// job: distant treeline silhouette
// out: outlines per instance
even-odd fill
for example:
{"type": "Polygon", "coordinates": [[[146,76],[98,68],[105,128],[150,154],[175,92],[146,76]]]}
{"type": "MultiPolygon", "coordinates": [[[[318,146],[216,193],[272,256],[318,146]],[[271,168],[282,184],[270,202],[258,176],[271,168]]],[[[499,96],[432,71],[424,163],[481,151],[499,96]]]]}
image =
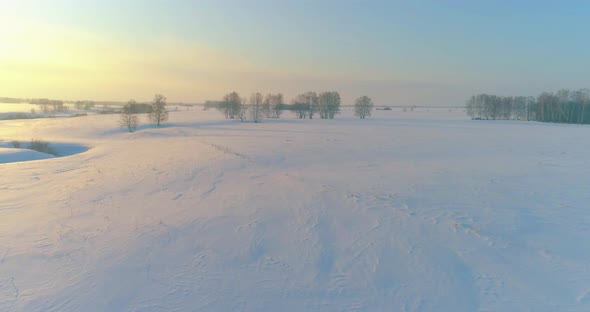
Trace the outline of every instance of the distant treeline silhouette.
{"type": "MultiPolygon", "coordinates": [[[[297,95],[292,99],[291,104],[286,104],[282,93],[263,95],[259,92],[252,93],[249,98],[243,98],[236,92],[232,92],[225,95],[221,101],[207,101],[204,105],[205,110],[212,108],[216,109],[224,113],[225,117],[231,119],[238,118],[242,121],[246,119],[258,122],[263,118],[280,118],[283,111],[291,111],[300,119],[313,119],[314,115],[322,119],[334,119],[336,115],[340,113],[341,102],[341,98],[339,93],[335,91],[328,91],[322,92],[308,91],[297,95]]],[[[357,98],[354,105],[355,115],[362,119],[370,116],[374,106],[373,102],[369,96],[362,96],[357,98]]]]}
{"type": "Polygon", "coordinates": [[[590,89],[583,89],[572,91],[563,89],[553,93],[544,92],[537,97],[514,96],[501,96],[482,94],[472,96],[466,103],[466,112],[472,119],[499,120],[526,120],[546,122],[588,124],[590,123],[590,89]]]}

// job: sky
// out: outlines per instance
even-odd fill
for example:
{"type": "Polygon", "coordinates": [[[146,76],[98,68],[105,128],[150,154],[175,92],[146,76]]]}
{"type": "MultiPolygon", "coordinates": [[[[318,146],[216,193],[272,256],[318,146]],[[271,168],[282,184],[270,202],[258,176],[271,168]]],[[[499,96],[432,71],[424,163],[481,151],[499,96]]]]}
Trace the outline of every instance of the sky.
{"type": "Polygon", "coordinates": [[[288,100],[305,91],[339,91],[345,105],[362,95],[369,95],[377,105],[461,106],[471,94],[483,92],[504,95],[533,95],[562,88],[576,89],[590,87],[589,1],[468,1],[288,0],[4,0],[0,0],[0,97],[38,98],[148,101],[157,93],[163,94],[172,102],[198,103],[220,99],[228,92],[236,91],[245,97],[253,92],[270,93],[282,92],[288,100]]]}

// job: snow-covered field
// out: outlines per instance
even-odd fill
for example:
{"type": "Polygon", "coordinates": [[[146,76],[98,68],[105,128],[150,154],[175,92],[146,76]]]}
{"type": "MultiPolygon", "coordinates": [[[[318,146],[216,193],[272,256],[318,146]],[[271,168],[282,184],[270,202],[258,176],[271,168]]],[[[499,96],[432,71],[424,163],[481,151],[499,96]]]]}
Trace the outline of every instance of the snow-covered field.
{"type": "MultiPolygon", "coordinates": [[[[0,121],[0,140],[25,142],[37,137],[56,144],[57,149],[78,146],[90,148],[85,152],[57,158],[0,164],[0,311],[590,311],[590,149],[587,144],[590,127],[539,123],[470,121],[459,111],[375,111],[373,119],[356,120],[347,112],[331,121],[282,119],[256,124],[225,120],[215,111],[172,111],[169,123],[160,128],[143,126],[134,134],[117,128],[117,115],[96,115],[72,118],[0,121]]],[[[3,147],[0,155],[25,158],[35,154],[3,147]]]]}

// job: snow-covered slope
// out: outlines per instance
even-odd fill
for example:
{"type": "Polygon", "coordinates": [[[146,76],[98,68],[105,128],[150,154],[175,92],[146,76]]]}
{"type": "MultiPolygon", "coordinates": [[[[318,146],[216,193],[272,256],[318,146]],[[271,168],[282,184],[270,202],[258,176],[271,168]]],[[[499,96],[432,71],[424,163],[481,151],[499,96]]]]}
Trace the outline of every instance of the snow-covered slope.
{"type": "Polygon", "coordinates": [[[492,311],[590,311],[590,215],[590,151],[585,144],[589,127],[583,126],[512,122],[469,121],[458,112],[376,112],[373,119],[357,120],[345,114],[334,120],[269,120],[259,124],[223,120],[217,112],[190,111],[171,113],[171,122],[158,129],[146,126],[131,134],[116,128],[118,116],[105,116],[0,122],[0,135],[6,141],[40,137],[49,142],[67,142],[91,147],[88,152],[40,161],[0,164],[0,311],[492,311]]]}

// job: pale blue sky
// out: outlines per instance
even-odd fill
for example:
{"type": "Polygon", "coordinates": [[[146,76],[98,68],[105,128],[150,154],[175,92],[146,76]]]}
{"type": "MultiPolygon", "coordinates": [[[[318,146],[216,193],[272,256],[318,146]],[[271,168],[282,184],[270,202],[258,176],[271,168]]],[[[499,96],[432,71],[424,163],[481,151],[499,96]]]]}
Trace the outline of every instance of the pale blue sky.
{"type": "MultiPolygon", "coordinates": [[[[227,91],[236,90],[246,95],[252,92],[284,92],[288,99],[307,90],[333,89],[341,92],[346,103],[351,103],[356,96],[367,94],[379,104],[408,105],[462,105],[466,98],[476,92],[531,95],[563,88],[590,87],[590,48],[589,31],[590,1],[415,1],[257,0],[157,1],[153,0],[103,1],[61,0],[25,1],[5,6],[13,24],[16,18],[20,24],[35,23],[51,35],[56,34],[75,43],[86,36],[99,38],[101,49],[107,49],[110,58],[118,61],[106,62],[96,50],[86,61],[121,66],[121,70],[102,73],[117,78],[88,81],[63,90],[64,94],[47,94],[55,97],[148,98],[155,92],[165,92],[171,100],[197,102],[220,97],[227,91]],[[156,50],[157,42],[168,45],[168,50],[158,51],[132,66],[134,55],[156,50]],[[137,82],[147,76],[166,77],[160,85],[156,79],[137,82]],[[171,51],[177,46],[184,52],[182,57],[171,51]],[[130,54],[126,59],[117,54],[120,46],[120,54],[130,54]]],[[[31,84],[26,90],[39,93],[53,90],[48,82],[39,78],[22,82],[31,84]]],[[[14,92],[0,87],[0,94],[10,96],[24,96],[25,89],[14,92]]],[[[0,66],[12,61],[5,57],[0,66]]],[[[57,78],[53,83],[65,83],[57,78]]]]}

